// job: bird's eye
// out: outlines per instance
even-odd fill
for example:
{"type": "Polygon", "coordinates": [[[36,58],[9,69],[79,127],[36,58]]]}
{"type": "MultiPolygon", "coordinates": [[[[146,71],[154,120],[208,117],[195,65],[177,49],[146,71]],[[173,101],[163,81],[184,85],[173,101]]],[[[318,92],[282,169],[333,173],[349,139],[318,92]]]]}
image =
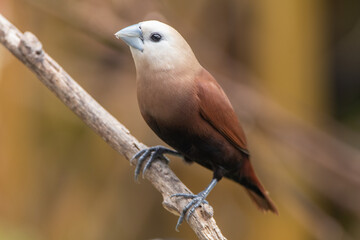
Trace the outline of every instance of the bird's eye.
{"type": "Polygon", "coordinates": [[[150,37],[153,42],[159,42],[162,38],[162,36],[158,33],[152,33],[150,37]]]}

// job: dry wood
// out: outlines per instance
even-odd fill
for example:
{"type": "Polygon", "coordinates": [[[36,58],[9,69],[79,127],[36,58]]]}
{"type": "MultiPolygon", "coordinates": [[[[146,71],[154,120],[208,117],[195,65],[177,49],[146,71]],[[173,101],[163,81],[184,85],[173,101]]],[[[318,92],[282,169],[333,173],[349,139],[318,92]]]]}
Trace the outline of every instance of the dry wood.
{"type": "MultiPolygon", "coordinates": [[[[5,18],[0,13],[0,42],[15,56],[27,66],[30,70],[34,72],[41,81],[44,84],[68,107],[93,130],[105,140],[109,145],[128,159],[141,149],[147,147],[135,139],[128,130],[101,106],[84,90],[45,52],[40,41],[30,32],[22,33],[5,18]]],[[[156,161],[146,173],[145,176],[163,196],[163,206],[169,211],[177,215],[190,200],[176,198],[170,199],[171,195],[177,193],[190,193],[190,191],[176,176],[164,162],[156,161]]],[[[213,214],[212,208],[208,205],[203,205],[202,208],[197,209],[190,219],[188,223],[197,235],[199,239],[225,239],[212,216],[213,214]]]]}

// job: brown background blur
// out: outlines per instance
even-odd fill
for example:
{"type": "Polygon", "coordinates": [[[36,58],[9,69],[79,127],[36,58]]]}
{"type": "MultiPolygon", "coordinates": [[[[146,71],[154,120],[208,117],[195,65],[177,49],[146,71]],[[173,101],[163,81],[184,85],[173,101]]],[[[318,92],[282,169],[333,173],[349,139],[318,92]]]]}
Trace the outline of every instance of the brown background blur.
{"type": "MultiPolygon", "coordinates": [[[[279,208],[280,217],[259,212],[239,185],[227,180],[222,180],[208,198],[214,209],[216,221],[228,239],[360,239],[360,30],[360,0],[331,0],[255,1],[245,0],[201,1],[179,0],[106,0],[0,0],[0,12],[22,31],[31,31],[42,41],[44,48],[68,73],[121,122],[141,141],[148,145],[162,144],[141,119],[136,100],[134,64],[128,47],[112,35],[125,26],[149,19],[162,20],[177,29],[189,42],[202,65],[214,75],[228,94],[247,134],[254,164],[259,176],[279,208]]],[[[181,225],[179,234],[174,230],[177,218],[162,208],[160,195],[146,180],[137,185],[133,179],[133,167],[108,146],[71,112],[36,79],[34,75],[4,48],[0,45],[0,240],[88,239],[119,239],[132,240],[161,238],[196,239],[188,224],[181,225]]],[[[171,167],[183,182],[194,192],[199,192],[208,184],[212,176],[211,172],[195,164],[189,166],[177,158],[172,158],[171,167]]]]}

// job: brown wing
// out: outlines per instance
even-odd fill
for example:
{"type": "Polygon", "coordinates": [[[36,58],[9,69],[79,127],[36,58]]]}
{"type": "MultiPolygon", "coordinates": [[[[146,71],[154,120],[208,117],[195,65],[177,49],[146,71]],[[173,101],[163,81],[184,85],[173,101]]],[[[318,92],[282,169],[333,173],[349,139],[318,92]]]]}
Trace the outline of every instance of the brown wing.
{"type": "Polygon", "coordinates": [[[239,150],[245,154],[249,155],[247,148],[246,138],[243,130],[229,100],[223,90],[210,73],[209,74],[204,68],[201,73],[196,80],[197,84],[197,94],[199,102],[200,109],[200,113],[204,120],[206,121],[220,133],[232,144],[239,150]]]}

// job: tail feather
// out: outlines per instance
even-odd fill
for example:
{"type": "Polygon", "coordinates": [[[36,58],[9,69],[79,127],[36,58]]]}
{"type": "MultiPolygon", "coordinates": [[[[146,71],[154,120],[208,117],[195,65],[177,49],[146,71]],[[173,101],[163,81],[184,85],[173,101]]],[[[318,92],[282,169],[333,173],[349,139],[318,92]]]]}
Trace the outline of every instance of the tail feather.
{"type": "Polygon", "coordinates": [[[248,194],[252,200],[257,206],[259,209],[265,212],[266,211],[270,211],[278,215],[278,211],[275,205],[266,193],[263,194],[263,196],[260,196],[256,193],[251,190],[247,189],[246,190],[248,194]]]}
{"type": "Polygon", "coordinates": [[[257,206],[259,209],[265,212],[270,211],[278,215],[278,211],[275,205],[270,198],[267,191],[265,189],[262,185],[257,177],[249,160],[250,159],[246,159],[240,171],[240,174],[234,180],[239,183],[245,187],[245,189],[252,200],[257,206]]]}

